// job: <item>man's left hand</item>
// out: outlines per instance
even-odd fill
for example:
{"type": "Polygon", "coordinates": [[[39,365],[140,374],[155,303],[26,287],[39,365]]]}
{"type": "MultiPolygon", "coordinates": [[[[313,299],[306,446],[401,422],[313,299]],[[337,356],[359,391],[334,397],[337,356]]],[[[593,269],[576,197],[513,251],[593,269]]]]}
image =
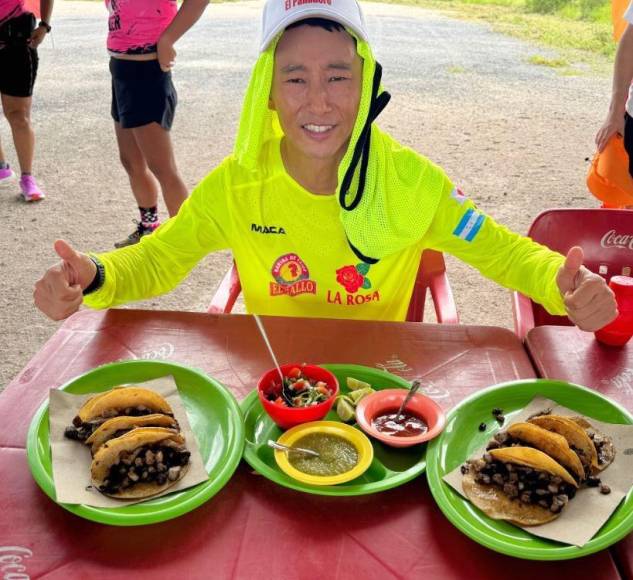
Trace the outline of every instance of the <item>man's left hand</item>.
{"type": "Polygon", "coordinates": [[[170,72],[175,65],[176,53],[173,43],[165,34],[159,40],[157,46],[157,52],[159,64],[162,71],[166,72],[170,72]]]}
{"type": "Polygon", "coordinates": [[[28,42],[31,48],[37,48],[41,44],[45,37],[47,33],[46,29],[42,26],[37,26],[34,30],[31,35],[28,42]]]}
{"type": "Polygon", "coordinates": [[[618,313],[614,294],[600,275],[592,272],[583,266],[584,255],[582,248],[576,246],[571,248],[567,254],[564,265],[560,268],[556,279],[558,287],[563,297],[568,318],[582,330],[592,332],[598,330],[614,320],[618,313]]]}

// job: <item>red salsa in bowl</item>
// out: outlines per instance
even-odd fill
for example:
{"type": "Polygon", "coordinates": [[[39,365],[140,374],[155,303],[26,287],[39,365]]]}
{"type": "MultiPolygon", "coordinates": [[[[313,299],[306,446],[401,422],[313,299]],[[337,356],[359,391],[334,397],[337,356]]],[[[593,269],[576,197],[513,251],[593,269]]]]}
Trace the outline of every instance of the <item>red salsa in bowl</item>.
{"type": "Polygon", "coordinates": [[[398,409],[392,409],[380,413],[371,419],[371,424],[377,431],[386,435],[401,437],[409,437],[418,436],[424,433],[428,430],[428,426],[422,418],[408,410],[404,410],[397,421],[398,409]]]}
{"type": "Polygon", "coordinates": [[[405,389],[382,389],[363,398],[356,407],[356,418],[358,425],[365,433],[387,445],[395,447],[406,447],[421,444],[437,436],[443,429],[445,422],[445,415],[439,406],[430,398],[420,393],[414,394],[403,411],[403,416],[397,423],[395,420],[398,409],[409,392],[405,389]]]}

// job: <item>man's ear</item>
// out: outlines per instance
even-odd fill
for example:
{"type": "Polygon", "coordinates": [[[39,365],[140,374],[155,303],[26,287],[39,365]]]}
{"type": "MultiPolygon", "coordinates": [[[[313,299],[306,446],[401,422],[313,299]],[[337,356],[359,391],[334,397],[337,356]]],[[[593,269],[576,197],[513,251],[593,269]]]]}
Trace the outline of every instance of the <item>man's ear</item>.
{"type": "Polygon", "coordinates": [[[268,106],[269,110],[276,111],[276,107],[273,99],[272,96],[270,96],[268,102],[268,106]]]}

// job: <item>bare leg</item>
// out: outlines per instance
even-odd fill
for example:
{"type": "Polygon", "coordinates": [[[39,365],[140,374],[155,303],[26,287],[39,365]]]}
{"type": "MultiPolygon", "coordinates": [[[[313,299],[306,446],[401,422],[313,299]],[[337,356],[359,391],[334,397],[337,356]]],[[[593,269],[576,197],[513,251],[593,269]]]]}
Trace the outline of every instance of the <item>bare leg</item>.
{"type": "Polygon", "coordinates": [[[1,140],[0,143],[0,162],[6,162],[6,159],[4,151],[2,147],[1,140]]]}
{"type": "Polygon", "coordinates": [[[34,153],[35,139],[34,132],[31,125],[30,118],[32,97],[15,97],[2,94],[1,97],[4,113],[11,127],[14,143],[20,167],[22,173],[31,173],[34,153]]]}
{"type": "Polygon", "coordinates": [[[187,197],[188,191],[178,172],[176,164],[169,132],[164,129],[157,123],[151,123],[142,127],[132,129],[138,146],[144,157],[149,168],[160,184],[164,200],[170,216],[175,216],[181,205],[187,197]]]}
{"type": "Polygon", "coordinates": [[[144,156],[137,144],[136,140],[133,133],[134,129],[123,129],[119,123],[115,122],[115,131],[119,150],[120,160],[128,175],[133,194],[139,207],[147,208],[156,206],[158,197],[158,184],[149,169],[144,156]]]}

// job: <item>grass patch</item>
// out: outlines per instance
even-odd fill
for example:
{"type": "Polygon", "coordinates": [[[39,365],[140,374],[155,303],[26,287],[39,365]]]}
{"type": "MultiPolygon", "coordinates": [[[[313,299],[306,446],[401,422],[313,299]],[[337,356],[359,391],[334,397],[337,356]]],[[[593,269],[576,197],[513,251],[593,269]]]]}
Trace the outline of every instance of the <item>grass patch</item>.
{"type": "Polygon", "coordinates": [[[528,59],[529,63],[540,66],[544,66],[554,68],[559,68],[568,67],[569,63],[567,60],[559,58],[557,59],[549,59],[539,55],[535,55],[528,59]]]}
{"type": "Polygon", "coordinates": [[[461,74],[466,72],[466,70],[464,67],[457,65],[448,68],[448,72],[452,74],[461,74]]]}
{"type": "MultiPolygon", "coordinates": [[[[536,13],[529,10],[528,6],[540,0],[380,0],[381,2],[409,5],[432,9],[454,18],[487,23],[493,31],[519,38],[546,47],[555,49],[560,52],[560,60],[583,63],[595,72],[605,73],[610,71],[617,46],[612,37],[611,7],[605,0],[571,0],[551,13],[536,13]]],[[[557,0],[541,0],[551,2],[553,6],[557,0]]]]}

